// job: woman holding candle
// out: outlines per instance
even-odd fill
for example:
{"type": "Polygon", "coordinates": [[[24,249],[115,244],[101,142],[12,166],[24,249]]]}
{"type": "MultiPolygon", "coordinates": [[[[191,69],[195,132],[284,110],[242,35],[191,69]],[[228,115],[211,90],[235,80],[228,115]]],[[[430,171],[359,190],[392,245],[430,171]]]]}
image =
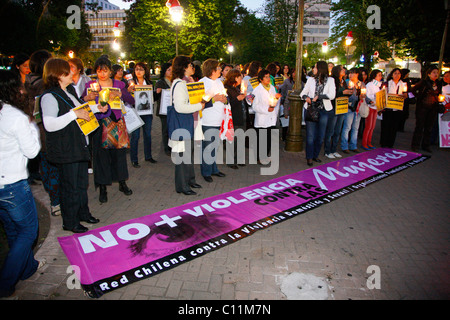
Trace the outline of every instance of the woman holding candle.
{"type": "MultiPolygon", "coordinates": [[[[400,122],[402,118],[402,113],[400,110],[390,109],[385,108],[382,113],[383,113],[383,118],[381,122],[381,132],[380,143],[381,147],[388,148],[393,148],[395,143],[397,133],[400,122]]],[[[401,81],[401,70],[398,68],[394,68],[390,73],[387,78],[387,93],[392,94],[401,95],[407,98],[408,94],[406,93],[407,85],[405,82],[401,81]]]]}
{"type": "Polygon", "coordinates": [[[313,166],[313,161],[320,163],[321,161],[318,157],[324,140],[328,119],[328,113],[332,108],[331,100],[335,99],[336,91],[335,81],[333,77],[329,77],[328,68],[328,64],[324,61],[318,61],[315,65],[313,69],[314,76],[309,78],[305,86],[300,95],[301,98],[306,101],[304,108],[306,109],[314,107],[319,110],[319,119],[317,122],[306,119],[306,157],[308,166],[313,166]]]}
{"type": "MultiPolygon", "coordinates": [[[[139,115],[144,122],[144,126],[142,128],[144,136],[144,151],[145,161],[152,163],[158,162],[152,158],[151,141],[151,134],[153,115],[139,115]]],[[[146,64],[142,62],[138,62],[135,66],[133,73],[133,80],[136,86],[151,85],[152,83],[150,79],[150,72],[146,64]]],[[[140,168],[138,161],[138,147],[140,136],[141,127],[132,132],[130,144],[131,144],[130,152],[130,156],[131,162],[134,168],[140,168]]],[[[131,86],[133,91],[135,91],[135,86],[131,86]]]]}
{"type": "Polygon", "coordinates": [[[365,126],[363,134],[362,145],[362,149],[366,150],[371,150],[376,148],[372,144],[372,136],[376,125],[377,115],[377,108],[375,104],[376,100],[376,94],[381,90],[382,71],[376,69],[372,70],[369,76],[369,82],[366,87],[367,91],[366,93],[367,97],[366,101],[370,101],[369,104],[369,114],[365,121],[365,126]]]}
{"type": "MultiPolygon", "coordinates": [[[[173,60],[172,71],[172,76],[173,80],[171,88],[171,94],[174,110],[178,116],[183,121],[176,121],[177,125],[181,124],[181,127],[173,128],[176,130],[182,129],[190,134],[189,141],[181,140],[172,134],[169,138],[169,147],[171,147],[172,155],[175,165],[175,187],[177,193],[182,193],[186,195],[197,195],[191,188],[202,188],[196,182],[192,154],[192,139],[197,138],[198,131],[194,131],[194,119],[193,114],[203,109],[205,105],[203,101],[197,104],[190,104],[188,90],[184,78],[193,76],[195,70],[190,58],[186,56],[178,56],[173,60]],[[186,152],[190,153],[191,157],[187,157],[190,161],[184,161],[183,156],[186,152]]],[[[172,120],[168,113],[168,122],[172,120]]]]}
{"type": "MultiPolygon", "coordinates": [[[[329,115],[325,137],[324,145],[325,157],[330,159],[341,158],[342,156],[337,152],[337,148],[343,125],[346,114],[340,114],[336,115],[336,99],[332,100],[333,105],[333,109],[329,115]]],[[[348,90],[347,86],[347,82],[345,80],[346,71],[341,65],[337,65],[332,68],[331,75],[335,81],[336,93],[336,98],[344,97],[345,93],[349,96],[352,92],[352,90],[348,90]]]]}
{"type": "MultiPolygon", "coordinates": [[[[73,76],[69,63],[64,60],[55,58],[47,61],[44,68],[43,78],[46,90],[40,101],[40,106],[47,144],[47,157],[50,162],[56,164],[59,174],[61,211],[63,222],[63,229],[77,233],[87,232],[87,228],[80,224],[81,220],[93,224],[98,223],[99,219],[93,218],[89,210],[87,193],[88,185],[88,162],[90,158],[87,142],[87,138],[79,128],[76,119],[90,120],[89,114],[85,109],[72,110],[85,103],[78,98],[74,87],[72,86],[73,76]]],[[[93,113],[106,112],[106,108],[95,105],[91,106],[93,113]]]]}
{"type": "MultiPolygon", "coordinates": [[[[125,182],[128,178],[128,172],[126,156],[127,148],[115,149],[101,147],[103,143],[102,136],[108,136],[104,134],[101,128],[113,122],[121,126],[124,123],[122,111],[118,109],[114,109],[108,104],[108,109],[106,113],[102,114],[95,114],[99,121],[100,127],[93,134],[92,140],[94,179],[95,184],[100,190],[99,201],[102,203],[108,202],[106,185],[111,185],[113,181],[119,181],[119,190],[126,195],[131,195],[132,191],[125,182]]],[[[94,69],[97,74],[97,81],[91,81],[86,84],[85,92],[83,94],[83,98],[85,102],[92,101],[99,102],[99,92],[104,88],[119,88],[119,91],[110,91],[109,100],[110,101],[119,96],[121,100],[132,105],[135,103],[134,99],[127,90],[123,82],[111,79],[111,62],[106,56],[102,56],[95,62],[94,69]],[[90,87],[91,93],[87,93],[90,87]]],[[[119,132],[126,135],[126,129],[119,132]]]]}
{"type": "Polygon", "coordinates": [[[359,68],[351,68],[349,74],[348,89],[344,91],[344,95],[349,94],[349,109],[345,117],[343,126],[341,134],[341,148],[343,153],[349,154],[351,151],[357,153],[361,152],[357,148],[357,143],[358,133],[361,117],[358,112],[358,105],[361,99],[365,99],[365,94],[361,93],[361,88],[365,88],[365,85],[358,79],[359,75],[359,68]]]}
{"type": "Polygon", "coordinates": [[[226,92],[222,82],[219,78],[221,74],[221,69],[217,60],[213,59],[208,59],[202,64],[203,78],[199,81],[204,83],[205,90],[205,94],[212,98],[210,103],[206,104],[205,108],[202,113],[202,128],[205,138],[202,143],[202,156],[201,173],[206,182],[212,182],[213,180],[211,176],[225,177],[225,174],[219,171],[216,162],[217,150],[219,146],[219,135],[224,115],[225,104],[229,102],[225,94],[226,92]],[[211,144],[214,144],[212,151],[205,153],[205,149],[211,144]],[[208,156],[212,159],[205,159],[205,156],[208,156]]]}
{"type": "Polygon", "coordinates": [[[438,81],[439,73],[439,69],[435,66],[430,66],[426,72],[424,80],[423,79],[413,87],[412,92],[416,98],[416,125],[413,136],[411,147],[413,151],[418,151],[421,146],[423,150],[431,153],[430,142],[431,144],[431,133],[435,119],[436,119],[439,106],[439,96],[442,91],[442,84],[438,81]]]}
{"type": "Polygon", "coordinates": [[[266,156],[269,156],[271,151],[271,138],[272,132],[276,127],[279,109],[279,99],[281,98],[281,94],[277,93],[275,88],[271,83],[271,73],[267,70],[261,70],[258,74],[258,79],[260,83],[253,91],[254,98],[252,106],[255,113],[255,120],[254,125],[257,132],[258,140],[257,157],[259,163],[262,155],[260,148],[264,145],[264,137],[266,141],[266,156]]]}
{"type": "MultiPolygon", "coordinates": [[[[227,74],[224,84],[228,97],[229,97],[232,115],[234,130],[241,129],[245,131],[243,101],[245,98],[245,90],[242,90],[241,86],[242,80],[242,76],[240,71],[236,69],[231,69],[227,74]]],[[[226,149],[227,151],[227,165],[234,169],[238,169],[237,162],[236,137],[231,145],[227,145],[226,149]],[[229,150],[234,150],[234,159],[233,163],[229,163],[228,157],[231,161],[231,153],[229,153],[229,150]]]]}

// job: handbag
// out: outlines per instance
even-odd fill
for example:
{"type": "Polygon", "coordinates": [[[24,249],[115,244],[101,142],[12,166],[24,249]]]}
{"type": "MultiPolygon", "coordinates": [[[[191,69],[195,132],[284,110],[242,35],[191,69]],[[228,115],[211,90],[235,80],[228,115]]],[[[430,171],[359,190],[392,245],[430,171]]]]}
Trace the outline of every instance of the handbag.
{"type": "Polygon", "coordinates": [[[176,86],[179,82],[174,84],[172,91],[172,99],[171,104],[167,108],[167,115],[168,135],[170,140],[177,141],[183,141],[185,137],[183,135],[181,131],[180,134],[174,135],[172,134],[178,129],[183,129],[188,131],[190,140],[194,137],[194,118],[192,113],[186,114],[182,113],[178,113],[175,109],[173,99],[173,93],[176,86]]]}
{"type": "Polygon", "coordinates": [[[369,114],[370,110],[368,104],[363,100],[359,102],[359,107],[358,105],[359,110],[358,112],[362,118],[367,118],[369,114]]]}
{"type": "Polygon", "coordinates": [[[310,105],[308,107],[305,112],[305,121],[316,122],[318,122],[320,118],[320,114],[317,102],[312,101],[310,105]]]}
{"type": "Polygon", "coordinates": [[[112,119],[108,117],[101,120],[102,134],[102,148],[107,149],[128,149],[130,146],[129,134],[128,133],[125,122],[122,117],[118,122],[112,121],[112,119]]]}

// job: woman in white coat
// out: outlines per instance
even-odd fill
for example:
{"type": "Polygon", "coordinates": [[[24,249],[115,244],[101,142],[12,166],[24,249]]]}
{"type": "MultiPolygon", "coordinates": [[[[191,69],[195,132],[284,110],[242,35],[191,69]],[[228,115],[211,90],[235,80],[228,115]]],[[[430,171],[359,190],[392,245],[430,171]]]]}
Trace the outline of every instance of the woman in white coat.
{"type": "Polygon", "coordinates": [[[300,95],[301,98],[307,102],[303,105],[306,111],[313,102],[319,110],[319,119],[317,122],[306,119],[306,157],[308,166],[312,166],[314,161],[319,163],[322,161],[318,158],[324,140],[328,119],[327,111],[331,110],[332,108],[331,100],[335,99],[336,91],[335,83],[333,78],[328,76],[328,66],[326,62],[319,60],[313,68],[314,76],[309,78],[305,86],[300,95]]]}
{"type": "MultiPolygon", "coordinates": [[[[168,144],[172,151],[172,159],[175,164],[175,185],[177,193],[182,193],[186,195],[197,195],[191,188],[202,188],[196,182],[192,154],[192,139],[199,140],[202,133],[194,129],[194,113],[203,109],[205,105],[204,103],[190,104],[188,90],[186,85],[186,81],[181,79],[194,75],[194,66],[189,57],[185,56],[177,56],[173,62],[172,70],[173,80],[171,89],[174,108],[179,117],[184,119],[181,127],[175,128],[177,129],[169,138],[168,144]],[[177,130],[180,134],[189,135],[189,137],[184,136],[182,140],[177,137],[177,130]],[[187,157],[183,156],[185,153],[189,153],[187,157]],[[188,139],[191,143],[186,143],[188,139]]],[[[168,123],[169,125],[171,115],[168,114],[168,123]]],[[[196,127],[201,130],[201,123],[196,127]]]]}
{"type": "MultiPolygon", "coordinates": [[[[271,136],[272,130],[276,128],[279,110],[279,99],[282,94],[277,93],[275,87],[271,83],[270,73],[266,70],[261,70],[258,74],[258,79],[260,83],[253,91],[254,99],[252,105],[252,107],[255,112],[255,117],[254,126],[257,131],[258,139],[258,149],[264,145],[263,133],[265,135],[267,143],[266,156],[269,156],[271,148],[271,136]]],[[[258,152],[258,161],[260,161],[260,157],[262,153],[260,149],[258,152]]]]}

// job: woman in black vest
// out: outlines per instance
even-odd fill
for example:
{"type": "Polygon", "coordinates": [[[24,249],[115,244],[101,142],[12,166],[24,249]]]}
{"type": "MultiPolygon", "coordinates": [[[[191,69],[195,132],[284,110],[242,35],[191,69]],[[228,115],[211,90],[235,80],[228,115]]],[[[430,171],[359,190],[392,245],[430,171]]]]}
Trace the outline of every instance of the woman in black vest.
{"type": "MultiPolygon", "coordinates": [[[[45,65],[43,74],[44,86],[47,90],[42,96],[40,103],[40,109],[45,131],[47,150],[47,157],[49,161],[57,166],[60,177],[60,198],[63,223],[63,229],[77,233],[87,232],[87,228],[80,224],[81,221],[94,224],[100,221],[93,217],[89,211],[87,191],[88,185],[88,162],[90,158],[86,137],[77,124],[76,119],[90,120],[87,110],[71,110],[84,103],[78,99],[75,89],[71,86],[73,74],[71,72],[69,63],[61,59],[49,59],[45,65]]],[[[106,112],[100,105],[94,112],[106,112]]]]}

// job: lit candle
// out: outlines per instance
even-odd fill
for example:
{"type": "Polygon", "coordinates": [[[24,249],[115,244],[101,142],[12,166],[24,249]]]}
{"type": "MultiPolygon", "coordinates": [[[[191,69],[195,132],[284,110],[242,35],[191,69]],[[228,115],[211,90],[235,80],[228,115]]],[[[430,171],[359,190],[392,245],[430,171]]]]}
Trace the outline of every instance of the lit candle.
{"type": "Polygon", "coordinates": [[[440,102],[444,102],[445,100],[445,96],[441,94],[438,96],[438,101],[440,102]]]}
{"type": "Polygon", "coordinates": [[[244,80],[243,82],[242,80],[241,85],[241,94],[245,94],[247,90],[244,80]]]}
{"type": "Polygon", "coordinates": [[[225,88],[222,92],[223,95],[226,96],[227,96],[227,91],[225,88]]]}
{"type": "Polygon", "coordinates": [[[271,107],[275,107],[277,103],[278,98],[277,100],[276,97],[270,96],[269,99],[269,104],[271,107]]]}
{"type": "Polygon", "coordinates": [[[403,92],[406,93],[407,93],[408,89],[407,84],[403,84],[403,92]]]}
{"type": "Polygon", "coordinates": [[[361,95],[365,95],[366,93],[366,88],[361,88],[361,95]]]}
{"type": "Polygon", "coordinates": [[[206,94],[202,97],[202,100],[205,102],[209,102],[211,100],[211,96],[210,96],[206,94]]]}
{"type": "Polygon", "coordinates": [[[90,87],[92,91],[97,92],[99,91],[100,87],[98,83],[96,82],[92,83],[91,83],[90,87]]]}
{"type": "Polygon", "coordinates": [[[355,86],[354,85],[352,81],[349,81],[348,87],[351,89],[355,86]]]}
{"type": "Polygon", "coordinates": [[[103,89],[99,94],[99,101],[102,106],[105,106],[108,102],[110,97],[110,93],[109,89],[103,89]]]}

